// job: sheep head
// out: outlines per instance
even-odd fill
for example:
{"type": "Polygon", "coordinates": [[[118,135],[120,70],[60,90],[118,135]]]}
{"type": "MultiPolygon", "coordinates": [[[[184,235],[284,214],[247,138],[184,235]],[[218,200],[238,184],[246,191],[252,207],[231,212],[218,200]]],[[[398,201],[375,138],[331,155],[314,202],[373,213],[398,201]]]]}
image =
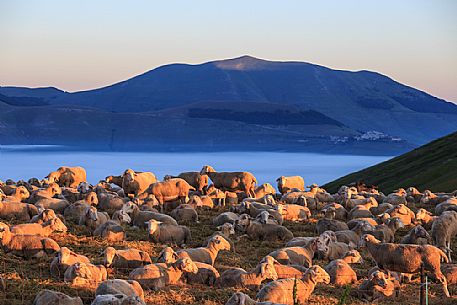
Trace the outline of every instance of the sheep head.
{"type": "Polygon", "coordinates": [[[62,232],[67,232],[67,226],[59,219],[61,218],[56,217],[51,219],[46,223],[44,223],[44,225],[49,224],[51,227],[53,231],[62,232]]]}
{"type": "Polygon", "coordinates": [[[112,247],[107,247],[103,253],[104,257],[103,263],[106,267],[110,267],[112,265],[114,258],[116,254],[116,249],[112,247]]]}
{"type": "Polygon", "coordinates": [[[90,204],[93,205],[97,205],[98,203],[98,198],[96,193],[94,192],[89,192],[85,197],[85,201],[90,204]]]}
{"type": "Polygon", "coordinates": [[[221,250],[225,250],[229,251],[231,250],[231,246],[230,244],[223,236],[219,235],[215,235],[209,240],[208,245],[209,246],[211,246],[220,251],[221,250]]]}
{"type": "Polygon", "coordinates": [[[77,187],[77,191],[83,194],[88,193],[93,187],[92,185],[87,182],[81,182],[77,187]]]}
{"type": "Polygon", "coordinates": [[[389,280],[388,275],[383,272],[379,270],[374,272],[369,276],[369,281],[373,283],[373,285],[376,285],[381,287],[385,289],[386,288],[387,288],[389,280]]]}
{"type": "Polygon", "coordinates": [[[431,238],[428,232],[420,225],[417,225],[413,230],[413,232],[415,236],[420,238],[424,238],[428,240],[431,238]]]}
{"type": "Polygon", "coordinates": [[[48,183],[58,183],[60,178],[60,173],[58,172],[52,172],[48,174],[45,178],[46,179],[48,183]]]}
{"type": "Polygon", "coordinates": [[[346,252],[343,258],[347,263],[354,264],[360,264],[364,262],[363,258],[362,257],[359,252],[360,251],[355,250],[351,250],[347,252],[346,252]]]}
{"type": "Polygon", "coordinates": [[[53,195],[58,195],[62,193],[62,191],[60,187],[57,183],[53,182],[48,185],[47,189],[50,189],[53,195]]]}
{"type": "Polygon", "coordinates": [[[178,259],[174,264],[178,269],[184,272],[190,273],[194,273],[194,274],[198,273],[198,268],[194,262],[189,258],[180,258],[182,259],[178,259]]]}
{"type": "Polygon", "coordinates": [[[208,165],[204,165],[201,170],[200,173],[202,175],[204,175],[211,172],[216,172],[214,168],[208,165]]]}
{"type": "Polygon", "coordinates": [[[365,235],[361,236],[359,243],[359,248],[365,248],[367,245],[367,243],[373,243],[378,244],[376,243],[381,243],[380,241],[376,239],[373,235],[369,234],[363,234],[365,235]]]}
{"type": "Polygon", "coordinates": [[[155,233],[157,230],[159,226],[162,222],[158,221],[154,219],[151,219],[148,221],[144,223],[148,226],[147,227],[148,233],[151,235],[155,233]]]}
{"type": "Polygon", "coordinates": [[[168,264],[176,262],[178,260],[178,256],[176,252],[170,247],[167,247],[163,249],[159,254],[157,262],[164,263],[168,263],[168,264]]]}
{"type": "Polygon", "coordinates": [[[238,293],[234,293],[231,298],[227,301],[226,305],[247,305],[252,303],[252,299],[247,295],[241,292],[236,292],[238,293]]]}
{"type": "Polygon", "coordinates": [[[135,180],[135,176],[137,175],[134,170],[130,169],[126,169],[128,170],[125,170],[122,176],[124,180],[128,183],[130,183],[134,181],[135,180]]]}
{"type": "Polygon", "coordinates": [[[257,275],[262,277],[262,279],[266,279],[277,280],[278,278],[278,274],[277,274],[273,264],[265,263],[260,263],[258,267],[256,268],[257,272],[257,275]]]}
{"type": "Polygon", "coordinates": [[[322,283],[329,284],[330,282],[330,275],[321,267],[317,265],[313,265],[315,266],[311,266],[304,274],[303,277],[308,279],[315,283],[322,283]]]}
{"type": "Polygon", "coordinates": [[[91,207],[87,207],[85,211],[85,216],[93,221],[97,221],[98,220],[98,216],[97,209],[93,206],[89,206],[91,207]]]}
{"type": "Polygon", "coordinates": [[[416,213],[416,220],[420,221],[422,220],[426,220],[424,219],[428,217],[426,216],[431,216],[432,214],[426,210],[422,208],[420,208],[416,213]]]}
{"type": "Polygon", "coordinates": [[[223,235],[227,236],[234,235],[235,235],[235,232],[234,225],[230,223],[225,223],[222,225],[217,227],[217,229],[221,231],[223,235]]]}
{"type": "Polygon", "coordinates": [[[14,192],[14,196],[18,199],[22,201],[22,200],[26,199],[31,195],[25,186],[20,186],[16,188],[14,192]]]}
{"type": "Polygon", "coordinates": [[[7,224],[0,222],[0,240],[3,240],[5,235],[6,235],[10,232],[9,227],[7,224]]]}

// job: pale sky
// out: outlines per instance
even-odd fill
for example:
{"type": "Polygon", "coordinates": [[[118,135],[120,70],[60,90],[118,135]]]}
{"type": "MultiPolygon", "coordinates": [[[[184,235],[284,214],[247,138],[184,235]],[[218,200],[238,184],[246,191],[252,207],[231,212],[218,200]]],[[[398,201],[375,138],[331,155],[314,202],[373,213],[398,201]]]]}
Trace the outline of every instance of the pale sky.
{"type": "Polygon", "coordinates": [[[168,0],[164,1],[116,0],[0,0],[0,85],[27,86],[31,87],[54,86],[67,91],[85,90],[112,84],[168,63],[200,63],[212,60],[249,55],[265,59],[305,61],[337,69],[377,71],[405,84],[418,88],[438,97],[457,102],[457,1],[451,0],[366,0],[352,1],[334,0],[232,0],[228,1],[206,0],[168,0]]]}

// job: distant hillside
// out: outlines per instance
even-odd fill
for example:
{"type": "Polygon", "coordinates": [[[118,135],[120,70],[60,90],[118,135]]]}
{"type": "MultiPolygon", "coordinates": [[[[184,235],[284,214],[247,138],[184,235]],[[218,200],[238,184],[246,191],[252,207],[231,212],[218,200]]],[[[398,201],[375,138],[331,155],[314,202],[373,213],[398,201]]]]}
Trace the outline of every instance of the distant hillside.
{"type": "Polygon", "coordinates": [[[376,72],[362,71],[355,72],[336,70],[304,62],[275,62],[244,56],[238,58],[215,61],[195,65],[173,64],[163,66],[127,80],[99,89],[70,93],[52,87],[38,88],[0,87],[0,102],[5,113],[0,113],[0,136],[2,144],[57,141],[61,144],[69,142],[75,145],[92,146],[88,139],[98,135],[97,144],[110,143],[109,147],[126,146],[135,150],[137,146],[173,150],[177,147],[197,147],[201,150],[216,150],[226,146],[240,150],[254,149],[335,153],[394,155],[401,153],[457,130],[457,105],[404,85],[376,72]],[[125,143],[113,144],[120,134],[125,135],[125,143]],[[70,125],[89,134],[73,134],[70,125]],[[50,137],[48,130],[59,130],[59,137],[50,137]],[[119,117],[128,118],[129,123],[118,124],[119,117]],[[101,138],[107,134],[113,134],[109,139],[101,138]],[[146,117],[147,121],[133,122],[146,117]],[[147,129],[138,131],[137,125],[147,129]],[[248,134],[255,129],[255,135],[248,134]],[[167,144],[160,141],[162,136],[167,144]],[[150,128],[156,128],[155,134],[150,128]],[[148,138],[140,137],[147,134],[148,138]]]}
{"type": "Polygon", "coordinates": [[[361,180],[368,184],[374,184],[379,186],[380,190],[386,192],[390,192],[400,187],[404,187],[414,186],[421,190],[429,189],[435,192],[449,192],[457,189],[457,132],[455,132],[397,157],[366,169],[348,175],[326,184],[324,187],[332,192],[336,192],[341,185],[346,185],[361,180]]]}

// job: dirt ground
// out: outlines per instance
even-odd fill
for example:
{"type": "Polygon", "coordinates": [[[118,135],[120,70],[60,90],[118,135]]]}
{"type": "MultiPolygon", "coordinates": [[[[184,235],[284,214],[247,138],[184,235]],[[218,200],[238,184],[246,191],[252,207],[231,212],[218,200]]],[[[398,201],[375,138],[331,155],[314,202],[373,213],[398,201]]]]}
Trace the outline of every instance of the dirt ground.
{"type": "MultiPolygon", "coordinates": [[[[80,296],[86,304],[90,304],[94,298],[94,289],[78,289],[70,287],[61,280],[51,277],[49,267],[51,258],[44,258],[28,261],[12,255],[7,255],[0,249],[0,273],[5,282],[0,293],[0,304],[31,304],[37,293],[42,289],[49,289],[61,291],[72,296],[80,296]]],[[[89,237],[85,228],[69,225],[69,234],[55,234],[51,236],[58,242],[60,246],[65,246],[78,253],[86,255],[95,263],[101,263],[101,254],[107,246],[113,246],[119,248],[133,247],[147,251],[152,257],[156,257],[163,247],[147,241],[146,231],[127,228],[127,241],[110,245],[105,241],[89,237]]],[[[144,291],[147,304],[174,304],[215,305],[225,304],[234,291],[241,291],[233,289],[221,289],[200,285],[187,285],[180,286],[171,286],[159,291],[144,291]]],[[[243,239],[235,244],[235,252],[221,252],[216,261],[215,266],[220,272],[231,267],[240,267],[248,270],[255,267],[259,260],[270,252],[283,246],[282,242],[263,241],[251,241],[243,239]]],[[[192,241],[189,247],[196,247],[201,246],[202,242],[216,230],[212,223],[212,218],[225,210],[199,211],[200,223],[189,224],[192,234],[192,241]]],[[[338,304],[345,293],[346,288],[340,288],[330,285],[318,284],[307,304],[338,304]]],[[[398,296],[382,301],[383,304],[418,304],[420,285],[417,276],[412,283],[402,284],[398,296]]],[[[449,291],[453,297],[449,299],[445,297],[438,285],[431,283],[429,290],[429,304],[457,304],[457,286],[449,286],[449,291]]],[[[286,222],[285,226],[291,230],[295,236],[314,236],[315,220],[307,224],[286,222]]],[[[359,278],[364,279],[369,269],[375,265],[370,258],[366,251],[362,251],[362,255],[366,262],[361,265],[353,265],[359,278]]],[[[348,289],[349,294],[345,300],[344,304],[364,304],[353,295],[361,280],[348,289]]],[[[129,271],[110,270],[109,278],[127,278],[129,271]]],[[[255,298],[256,291],[241,290],[255,298]]],[[[315,264],[325,266],[328,262],[316,260],[315,264]]],[[[407,229],[399,231],[398,238],[407,233],[407,229]]],[[[456,254],[456,243],[454,239],[453,246],[456,254]]]]}

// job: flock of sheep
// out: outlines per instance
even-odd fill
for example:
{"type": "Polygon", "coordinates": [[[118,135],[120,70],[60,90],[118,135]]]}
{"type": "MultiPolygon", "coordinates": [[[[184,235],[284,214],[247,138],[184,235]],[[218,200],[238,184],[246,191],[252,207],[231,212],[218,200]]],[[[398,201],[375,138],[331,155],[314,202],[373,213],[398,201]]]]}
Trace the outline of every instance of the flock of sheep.
{"type": "MultiPolygon", "coordinates": [[[[33,177],[27,181],[0,181],[0,218],[6,222],[12,220],[13,226],[0,221],[0,241],[4,252],[26,259],[49,257],[50,274],[75,287],[90,287],[96,290],[92,305],[111,304],[145,304],[144,290],[159,290],[169,285],[202,285],[243,288],[257,293],[254,299],[242,292],[236,292],[226,301],[226,305],[277,304],[301,304],[309,299],[317,284],[340,286],[352,285],[361,279],[350,265],[363,263],[362,255],[371,257],[374,263],[359,286],[353,289],[354,296],[369,302],[395,297],[402,286],[416,276],[422,267],[434,281],[440,284],[445,295],[450,297],[447,285],[457,284],[457,265],[452,264],[451,242],[457,233],[457,192],[435,194],[428,190],[422,193],[413,187],[385,195],[375,188],[362,185],[343,186],[333,195],[313,183],[306,192],[303,178],[282,176],[277,179],[277,190],[268,183],[257,186],[256,178],[250,172],[216,172],[211,166],[204,166],[200,172],[186,172],[176,176],[166,176],[163,181],[158,181],[152,172],[138,172],[128,169],[120,176],[109,176],[94,186],[86,182],[86,171],[81,167],[61,167],[41,180],[33,177]],[[89,258],[66,247],[62,247],[51,237],[57,232],[67,232],[69,224],[86,227],[92,235],[112,243],[123,241],[126,237],[126,228],[133,227],[147,232],[149,241],[164,246],[157,258],[144,251],[133,248],[116,249],[108,246],[103,253],[103,264],[94,265],[89,258]],[[238,242],[245,239],[267,241],[280,240],[284,246],[259,259],[257,266],[251,270],[232,267],[219,272],[214,266],[220,251],[234,251],[238,242]],[[199,248],[188,248],[192,232],[183,224],[199,223],[199,213],[208,209],[221,211],[211,222],[217,230],[199,248]],[[310,237],[296,236],[284,225],[292,222],[315,223],[315,235],[310,237]],[[111,269],[129,271],[128,279],[108,278],[111,269]],[[400,239],[396,232],[406,226],[409,230],[408,234],[400,239]],[[315,264],[316,260],[328,261],[323,267],[315,264]]],[[[51,290],[43,290],[35,297],[34,304],[82,304],[82,299],[51,290]]]]}

